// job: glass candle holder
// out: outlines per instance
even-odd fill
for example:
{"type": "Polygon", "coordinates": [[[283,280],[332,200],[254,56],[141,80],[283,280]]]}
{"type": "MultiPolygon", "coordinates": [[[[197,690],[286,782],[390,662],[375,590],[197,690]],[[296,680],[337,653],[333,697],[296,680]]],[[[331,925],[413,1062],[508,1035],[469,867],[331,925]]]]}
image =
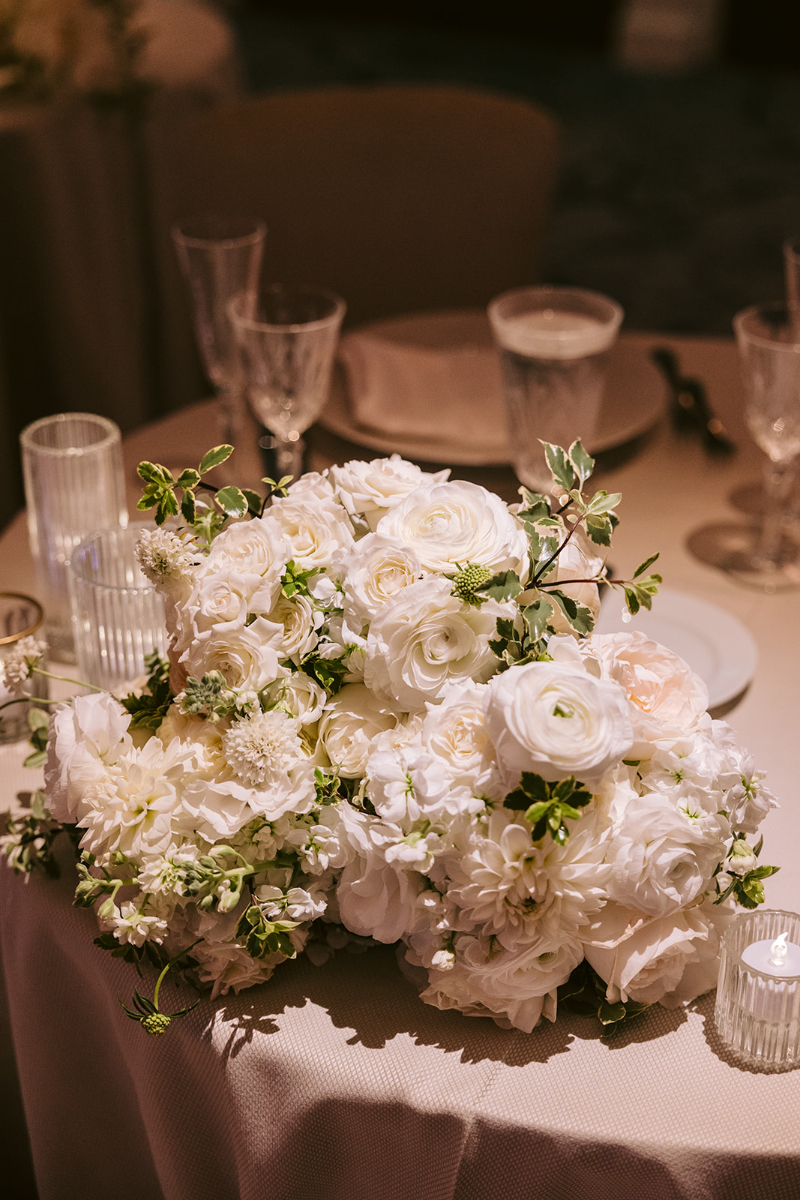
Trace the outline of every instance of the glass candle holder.
{"type": "Polygon", "coordinates": [[[40,419],[24,429],[20,434],[30,543],[37,573],[38,589],[45,607],[45,636],[53,658],[66,662],[75,662],[68,593],[67,574],[71,553],[83,538],[100,528],[127,524],[127,514],[120,430],[112,420],[94,414],[64,413],[40,419]]]}
{"type": "Polygon", "coordinates": [[[131,683],[145,672],[145,657],[155,650],[164,655],[168,646],[164,601],[140,570],[134,551],[141,531],[154,526],[138,523],[125,528],[103,530],[88,537],[73,551],[69,579],[73,629],[79,671],[83,680],[110,691],[131,683]]]}
{"type": "Polygon", "coordinates": [[[800,915],[779,910],[764,910],[740,915],[726,931],[722,943],[715,1012],[715,1021],[720,1037],[734,1056],[750,1067],[766,1071],[788,1070],[800,1064],[800,915]]]}
{"type": "MultiPolygon", "coordinates": [[[[20,593],[2,592],[0,596],[0,663],[12,652],[23,638],[40,634],[43,619],[43,610],[37,600],[20,593]]],[[[29,705],[25,703],[16,703],[0,710],[0,744],[21,740],[28,737],[30,733],[28,719],[29,705]]],[[[48,693],[46,677],[34,674],[25,686],[24,695],[45,699],[48,693]]],[[[0,704],[6,704],[19,694],[6,686],[0,676],[0,704]]]]}

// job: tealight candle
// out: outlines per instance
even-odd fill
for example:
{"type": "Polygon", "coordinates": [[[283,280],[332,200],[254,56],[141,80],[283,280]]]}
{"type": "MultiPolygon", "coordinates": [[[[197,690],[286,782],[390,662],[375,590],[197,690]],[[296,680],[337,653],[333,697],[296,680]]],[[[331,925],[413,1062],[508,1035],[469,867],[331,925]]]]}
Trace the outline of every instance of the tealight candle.
{"type": "Polygon", "coordinates": [[[800,915],[774,910],[744,914],[737,918],[725,933],[722,946],[715,1016],[718,1031],[732,1052],[750,1065],[769,1070],[784,1069],[800,1063],[800,915]]]}

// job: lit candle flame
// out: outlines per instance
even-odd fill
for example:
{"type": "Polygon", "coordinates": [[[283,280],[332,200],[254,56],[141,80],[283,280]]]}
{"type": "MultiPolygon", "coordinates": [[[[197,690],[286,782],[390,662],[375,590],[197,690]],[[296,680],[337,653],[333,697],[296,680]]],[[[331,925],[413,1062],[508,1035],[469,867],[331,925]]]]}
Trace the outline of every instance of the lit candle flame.
{"type": "Polygon", "coordinates": [[[777,937],[770,947],[769,961],[772,966],[779,967],[785,965],[788,953],[786,942],[788,935],[788,930],[777,937]]]}

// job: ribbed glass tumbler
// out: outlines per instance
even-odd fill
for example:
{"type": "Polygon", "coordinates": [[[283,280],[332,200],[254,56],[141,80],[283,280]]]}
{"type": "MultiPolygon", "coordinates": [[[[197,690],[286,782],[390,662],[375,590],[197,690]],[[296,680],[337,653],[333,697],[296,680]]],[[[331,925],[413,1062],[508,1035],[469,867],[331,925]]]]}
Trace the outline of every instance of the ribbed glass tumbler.
{"type": "Polygon", "coordinates": [[[782,1071],[800,1065],[800,975],[778,974],[751,966],[742,956],[755,943],[772,943],[783,934],[787,934],[789,947],[796,955],[800,942],[800,915],[778,910],[764,910],[740,915],[725,932],[722,944],[715,1012],[715,1022],[720,1036],[734,1056],[748,1066],[765,1071],[782,1071]]]}
{"type": "Polygon", "coordinates": [[[75,662],[68,593],[67,572],[71,554],[81,540],[98,529],[128,524],[120,430],[112,420],[91,413],[66,413],[44,418],[26,427],[20,436],[31,549],[36,567],[38,592],[45,611],[45,635],[52,657],[68,662],[75,662]]]}
{"type": "Polygon", "coordinates": [[[156,650],[164,656],[167,646],[164,602],[142,573],[133,551],[142,530],[153,526],[140,523],[121,529],[103,530],[85,539],[73,552],[71,560],[70,587],[73,627],[79,672],[84,681],[114,692],[143,674],[145,656],[156,650]]]}

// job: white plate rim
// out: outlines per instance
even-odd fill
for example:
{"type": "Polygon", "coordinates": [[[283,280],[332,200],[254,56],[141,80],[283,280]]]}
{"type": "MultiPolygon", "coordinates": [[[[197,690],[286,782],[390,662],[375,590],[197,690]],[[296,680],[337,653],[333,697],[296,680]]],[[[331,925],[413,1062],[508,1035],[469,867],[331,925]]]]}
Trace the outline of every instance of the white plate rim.
{"type": "Polygon", "coordinates": [[[647,625],[656,625],[660,618],[685,627],[712,647],[722,668],[713,681],[706,680],[709,688],[709,708],[719,708],[740,696],[752,680],[757,669],[759,653],[756,643],[746,626],[728,611],[695,595],[669,588],[661,588],[654,599],[652,612],[643,611],[627,625],[621,621],[621,604],[617,595],[611,595],[605,600],[596,629],[598,633],[639,630],[659,640],[648,631],[647,625]],[[611,614],[613,606],[620,609],[620,617],[616,619],[611,614]]]}
{"type": "MultiPolygon", "coordinates": [[[[404,457],[431,462],[449,462],[455,465],[472,466],[511,466],[511,459],[508,451],[490,447],[468,447],[462,444],[416,436],[412,433],[394,433],[355,422],[350,412],[347,395],[346,374],[342,364],[337,360],[334,369],[329,398],[317,421],[322,428],[357,445],[385,453],[398,453],[404,457]]],[[[598,431],[587,443],[587,449],[592,455],[622,445],[652,428],[664,413],[667,398],[666,389],[661,387],[654,367],[652,374],[653,390],[643,389],[639,394],[640,409],[623,414],[614,411],[614,393],[604,397],[605,417],[617,416],[617,423],[598,431]]],[[[404,325],[433,318],[457,315],[448,311],[391,318],[369,324],[370,331],[402,321],[404,325]]],[[[609,353],[613,356],[620,346],[626,351],[638,348],[644,358],[648,352],[636,332],[630,336],[624,333],[609,353]]],[[[464,309],[463,315],[475,318],[476,312],[464,309]]]]}

